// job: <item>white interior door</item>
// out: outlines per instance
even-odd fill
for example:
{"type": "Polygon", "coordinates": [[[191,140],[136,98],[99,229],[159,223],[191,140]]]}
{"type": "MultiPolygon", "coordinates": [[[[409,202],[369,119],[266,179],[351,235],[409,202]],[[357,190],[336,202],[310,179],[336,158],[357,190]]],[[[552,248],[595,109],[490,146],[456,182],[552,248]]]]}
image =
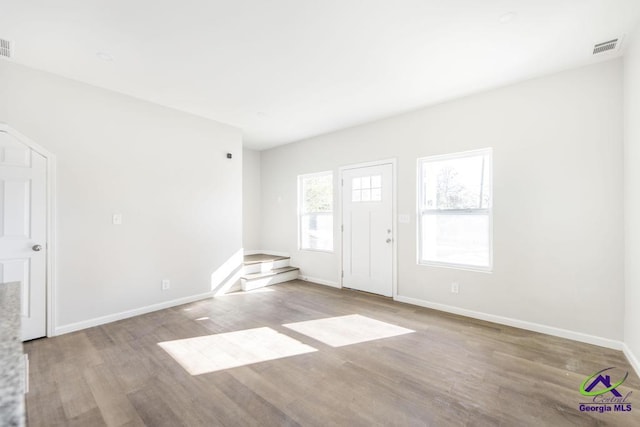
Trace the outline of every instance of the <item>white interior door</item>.
{"type": "Polygon", "coordinates": [[[342,199],[343,249],[343,271],[342,286],[391,297],[393,290],[393,240],[394,236],[393,219],[393,164],[382,164],[378,165],[342,170],[342,199]]]}
{"type": "Polygon", "coordinates": [[[46,336],[46,255],[47,251],[46,232],[46,159],[19,141],[12,135],[0,129],[0,283],[19,281],[22,285],[22,339],[27,340],[46,336]]]}

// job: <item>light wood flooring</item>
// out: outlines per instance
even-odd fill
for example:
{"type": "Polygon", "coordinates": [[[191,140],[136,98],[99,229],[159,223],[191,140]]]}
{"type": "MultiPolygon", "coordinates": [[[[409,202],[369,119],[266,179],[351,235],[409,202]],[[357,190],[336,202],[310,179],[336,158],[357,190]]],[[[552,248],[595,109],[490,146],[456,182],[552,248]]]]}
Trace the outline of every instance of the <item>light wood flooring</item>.
{"type": "Polygon", "coordinates": [[[31,390],[27,398],[28,421],[30,426],[280,426],[372,426],[377,425],[420,426],[628,426],[640,426],[640,382],[621,352],[417,307],[362,293],[293,281],[255,292],[213,298],[61,336],[24,343],[31,361],[31,390]],[[269,327],[288,343],[290,338],[316,351],[192,376],[158,343],[246,330],[269,327]],[[415,331],[336,348],[282,325],[305,321],[352,315],[386,323],[415,331]],[[631,413],[579,413],[578,404],[586,399],[578,393],[581,382],[596,371],[613,366],[629,371],[629,379],[618,389],[624,394],[631,390],[631,413]]]}

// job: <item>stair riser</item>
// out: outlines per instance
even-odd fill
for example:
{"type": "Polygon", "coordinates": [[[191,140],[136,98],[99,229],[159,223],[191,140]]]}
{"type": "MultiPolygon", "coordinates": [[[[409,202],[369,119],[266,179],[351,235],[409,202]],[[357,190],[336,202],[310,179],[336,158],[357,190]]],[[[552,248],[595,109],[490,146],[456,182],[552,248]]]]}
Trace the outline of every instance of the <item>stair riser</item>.
{"type": "Polygon", "coordinates": [[[241,285],[243,291],[248,291],[288,281],[297,279],[299,274],[299,270],[295,270],[287,272],[267,277],[256,279],[251,280],[241,279],[241,285]]]}
{"type": "Polygon", "coordinates": [[[290,259],[284,259],[271,262],[260,263],[245,265],[243,268],[243,275],[258,273],[265,273],[274,269],[285,267],[288,267],[290,264],[290,259]]]}

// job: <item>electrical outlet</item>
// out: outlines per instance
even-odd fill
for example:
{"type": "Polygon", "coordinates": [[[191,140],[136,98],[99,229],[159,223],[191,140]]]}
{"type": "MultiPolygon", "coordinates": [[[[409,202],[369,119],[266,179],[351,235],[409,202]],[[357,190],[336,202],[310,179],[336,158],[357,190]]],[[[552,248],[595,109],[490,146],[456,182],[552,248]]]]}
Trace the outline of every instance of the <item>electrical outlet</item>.
{"type": "Polygon", "coordinates": [[[451,285],[451,293],[458,294],[459,292],[459,283],[457,282],[452,282],[451,285]]]}
{"type": "Polygon", "coordinates": [[[168,279],[163,279],[161,283],[161,288],[164,292],[165,291],[169,289],[170,289],[170,280],[168,279]]]}
{"type": "Polygon", "coordinates": [[[112,221],[113,225],[121,225],[122,223],[122,214],[119,214],[117,213],[112,215],[112,221]]]}

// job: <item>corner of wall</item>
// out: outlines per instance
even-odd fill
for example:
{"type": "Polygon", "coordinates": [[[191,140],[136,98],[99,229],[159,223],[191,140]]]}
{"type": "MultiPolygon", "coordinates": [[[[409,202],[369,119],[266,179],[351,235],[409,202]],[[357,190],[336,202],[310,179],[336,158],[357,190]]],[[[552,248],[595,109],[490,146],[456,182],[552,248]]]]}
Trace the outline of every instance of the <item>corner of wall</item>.
{"type": "Polygon", "coordinates": [[[262,210],[261,201],[261,152],[244,147],[243,150],[243,186],[242,184],[243,193],[242,197],[243,203],[243,246],[245,250],[258,250],[261,246],[261,214],[262,210]]]}
{"type": "Polygon", "coordinates": [[[640,172],[637,167],[640,160],[640,78],[636,77],[640,74],[640,26],[627,39],[627,49],[623,60],[624,110],[624,255],[625,306],[624,325],[624,353],[640,377],[640,365],[638,357],[640,353],[640,313],[636,305],[640,298],[640,266],[637,261],[640,253],[640,172]]]}

